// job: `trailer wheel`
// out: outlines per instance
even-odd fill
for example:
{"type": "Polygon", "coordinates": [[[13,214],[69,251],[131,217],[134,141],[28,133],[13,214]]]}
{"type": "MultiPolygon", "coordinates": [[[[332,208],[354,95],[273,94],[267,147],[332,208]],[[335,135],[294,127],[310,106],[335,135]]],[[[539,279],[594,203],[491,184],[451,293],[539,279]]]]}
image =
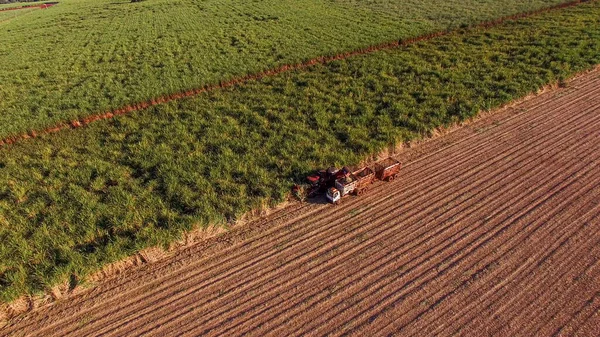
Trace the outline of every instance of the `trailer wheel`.
{"type": "Polygon", "coordinates": [[[391,177],[390,175],[387,179],[388,182],[392,182],[394,180],[395,176],[393,174],[391,177]]]}
{"type": "Polygon", "coordinates": [[[362,189],[358,189],[360,190],[357,190],[356,195],[359,196],[363,194],[363,190],[362,189]]]}

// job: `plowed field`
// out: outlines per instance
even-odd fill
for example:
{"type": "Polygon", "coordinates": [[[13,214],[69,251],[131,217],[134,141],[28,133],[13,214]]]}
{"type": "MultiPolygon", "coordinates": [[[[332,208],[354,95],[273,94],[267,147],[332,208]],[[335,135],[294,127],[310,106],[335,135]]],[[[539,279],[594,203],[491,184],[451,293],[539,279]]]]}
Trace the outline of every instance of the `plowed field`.
{"type": "Polygon", "coordinates": [[[172,258],[132,270],[79,295],[68,298],[12,321],[0,334],[47,336],[138,336],[222,336],[235,335],[264,336],[309,335],[404,336],[465,335],[546,336],[563,335],[600,336],[600,74],[598,70],[573,81],[565,88],[554,90],[411,149],[399,156],[405,163],[402,178],[390,183],[379,183],[362,197],[351,197],[338,206],[317,203],[292,205],[263,219],[188,249],[172,258]]]}

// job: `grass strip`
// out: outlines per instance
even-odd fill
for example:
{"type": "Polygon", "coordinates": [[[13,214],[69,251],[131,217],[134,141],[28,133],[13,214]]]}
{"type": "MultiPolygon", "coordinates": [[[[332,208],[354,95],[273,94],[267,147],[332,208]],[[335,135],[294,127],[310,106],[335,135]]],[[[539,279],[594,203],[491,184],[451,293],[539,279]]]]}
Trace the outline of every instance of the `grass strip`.
{"type": "Polygon", "coordinates": [[[92,123],[84,130],[71,130],[0,149],[0,300],[8,301],[22,294],[40,291],[68,278],[81,279],[106,264],[120,259],[148,246],[167,244],[192,228],[217,223],[225,224],[248,210],[280,202],[286,197],[293,182],[298,181],[310,170],[332,164],[352,164],[392,143],[408,141],[428,134],[431,130],[475,116],[479,111],[492,109],[600,63],[600,3],[594,2],[521,20],[508,21],[494,28],[461,30],[442,37],[399,48],[317,65],[190,98],[159,105],[103,123],[92,123]]]}

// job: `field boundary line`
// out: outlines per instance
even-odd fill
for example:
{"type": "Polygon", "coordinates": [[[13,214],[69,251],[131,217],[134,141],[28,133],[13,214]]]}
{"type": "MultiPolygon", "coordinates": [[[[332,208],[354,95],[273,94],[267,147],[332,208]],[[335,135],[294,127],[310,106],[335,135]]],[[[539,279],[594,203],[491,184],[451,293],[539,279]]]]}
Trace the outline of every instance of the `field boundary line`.
{"type": "MultiPolygon", "coordinates": [[[[59,132],[68,129],[76,129],[101,120],[109,120],[121,115],[127,114],[154,106],[215,91],[220,89],[224,89],[288,72],[305,69],[315,65],[324,64],[357,56],[369,54],[380,51],[409,46],[421,42],[452,34],[464,28],[458,28],[439,31],[422,35],[415,37],[377,44],[330,56],[320,56],[300,63],[284,65],[256,73],[237,77],[211,85],[206,85],[200,88],[164,95],[153,98],[148,101],[131,104],[108,112],[94,114],[69,121],[64,121],[41,130],[30,130],[29,132],[0,139],[0,148],[22,141],[59,132]]],[[[466,29],[491,28],[502,24],[507,21],[522,19],[553,11],[576,6],[584,3],[593,2],[598,0],[575,0],[568,2],[548,7],[502,17],[465,27],[466,29]]]]}

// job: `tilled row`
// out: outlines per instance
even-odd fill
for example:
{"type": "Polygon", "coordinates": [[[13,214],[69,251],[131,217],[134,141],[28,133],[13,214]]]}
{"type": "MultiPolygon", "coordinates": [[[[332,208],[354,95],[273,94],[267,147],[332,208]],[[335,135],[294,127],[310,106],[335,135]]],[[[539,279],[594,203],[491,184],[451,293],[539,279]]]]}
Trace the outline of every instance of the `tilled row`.
{"type": "MultiPolygon", "coordinates": [[[[469,294],[473,290],[479,290],[470,283],[481,280],[481,288],[489,287],[489,282],[496,280],[497,284],[491,292],[493,293],[506,284],[515,284],[520,281],[516,277],[520,278],[532,270],[539,268],[537,258],[544,259],[548,256],[539,257],[530,251],[518,251],[521,245],[530,245],[537,244],[539,248],[552,239],[556,231],[560,231],[561,227],[553,227],[547,228],[547,224],[540,225],[537,221],[535,230],[541,233],[531,233],[542,237],[536,240],[526,236],[521,240],[513,242],[512,246],[500,256],[494,256],[495,260],[491,261],[477,269],[471,276],[466,278],[458,287],[446,290],[441,299],[436,299],[433,305],[429,307],[424,311],[420,312],[418,316],[409,321],[399,322],[394,321],[388,324],[383,331],[395,331],[404,334],[407,327],[412,324],[426,320],[428,313],[435,313],[435,320],[433,315],[429,316],[429,324],[424,323],[424,329],[439,328],[437,316],[441,307],[445,304],[449,306],[456,306],[455,296],[469,294]],[[496,270],[496,264],[506,264],[510,260],[511,266],[496,270]],[[521,263],[518,267],[514,261],[521,263]]],[[[561,221],[579,221],[580,219],[573,217],[568,218],[562,217],[560,212],[552,212],[553,216],[561,221]]],[[[569,240],[580,233],[582,228],[564,234],[569,240]]],[[[582,257],[576,255],[577,250],[569,250],[569,257],[573,260],[578,260],[582,257]]],[[[563,270],[570,270],[568,262],[557,266],[563,270]]],[[[549,247],[545,249],[538,249],[535,253],[545,253],[553,250],[549,247]]],[[[424,330],[418,331],[415,327],[409,326],[413,334],[420,334],[424,330]]],[[[599,209],[594,209],[592,214],[597,216],[599,209]]],[[[456,313],[454,319],[463,318],[456,313]]],[[[535,223],[528,223],[525,225],[530,226],[535,223]]],[[[485,328],[490,329],[487,323],[485,328]]],[[[595,244],[596,238],[591,246],[595,244]]],[[[598,188],[598,185],[592,187],[598,188]]],[[[442,323],[452,321],[443,321],[442,323]]],[[[462,331],[454,331],[458,333],[462,331]]]]}
{"type": "MultiPolygon", "coordinates": [[[[522,281],[529,272],[536,271],[538,266],[529,263],[513,262],[518,260],[513,259],[511,269],[506,266],[500,270],[500,274],[494,273],[472,280],[467,291],[456,292],[452,294],[453,300],[464,304],[458,311],[454,307],[454,303],[446,300],[435,307],[436,315],[420,320],[411,326],[411,331],[417,335],[426,331],[428,335],[436,335],[443,331],[447,332],[451,325],[462,326],[472,321],[484,310],[494,303],[506,303],[514,296],[506,297],[506,285],[519,281],[517,277],[522,281]],[[490,288],[488,282],[493,278],[502,280],[490,288]]],[[[551,204],[543,204],[541,210],[545,215],[542,219],[548,219],[543,227],[537,227],[534,231],[540,228],[544,228],[544,232],[538,232],[536,242],[551,242],[559,247],[565,248],[561,241],[565,239],[571,239],[574,228],[562,226],[562,219],[553,215],[564,213],[572,203],[584,206],[571,215],[571,219],[580,219],[585,215],[593,214],[593,200],[597,197],[592,193],[584,195],[576,194],[576,198],[566,198],[561,208],[551,204]],[[592,208],[592,213],[588,210],[592,208]]],[[[516,253],[532,262],[539,263],[539,259],[530,259],[531,256],[537,257],[548,253],[550,249],[530,251],[532,249],[523,249],[516,253]]],[[[522,247],[533,247],[531,239],[523,243],[522,247]]],[[[505,260],[502,264],[507,265],[509,260],[505,260]]],[[[574,230],[582,230],[581,226],[574,230]]],[[[521,227],[513,227],[518,231],[521,227]]],[[[563,266],[554,266],[559,269],[563,266]]],[[[542,260],[547,259],[546,255],[542,260]]]]}

